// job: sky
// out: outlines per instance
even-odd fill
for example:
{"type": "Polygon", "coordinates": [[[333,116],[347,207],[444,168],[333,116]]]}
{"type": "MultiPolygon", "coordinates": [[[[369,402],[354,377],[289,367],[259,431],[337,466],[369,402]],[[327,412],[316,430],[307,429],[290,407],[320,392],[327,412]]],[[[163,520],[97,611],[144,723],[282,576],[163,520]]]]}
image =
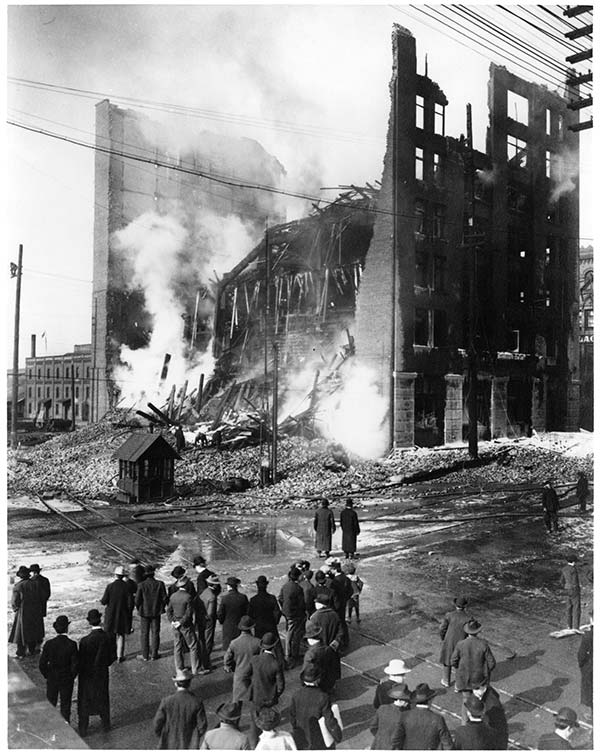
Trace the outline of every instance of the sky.
{"type": "MultiPolygon", "coordinates": [[[[409,29],[417,39],[418,73],[424,73],[426,55],[428,75],[440,84],[448,98],[446,134],[456,136],[465,131],[465,106],[472,103],[475,147],[484,151],[487,120],[487,79],[491,59],[530,81],[544,82],[534,71],[527,74],[494,53],[476,48],[468,34],[449,39],[449,29],[409,5],[44,5],[8,6],[6,29],[8,53],[6,99],[7,119],[91,142],[94,136],[95,103],[106,97],[120,105],[125,97],[202,109],[204,117],[174,117],[150,108],[142,110],[151,118],[166,122],[172,133],[184,139],[197,130],[210,130],[255,138],[286,167],[286,188],[314,193],[321,188],[381,179],[388,116],[392,26],[395,22],[409,29]],[[71,88],[73,94],[27,86],[15,79],[71,88]]],[[[29,354],[31,333],[37,334],[38,355],[68,353],[76,343],[90,343],[94,199],[94,151],[6,124],[6,245],[9,261],[17,261],[19,243],[24,246],[20,333],[20,367],[29,354]]],[[[581,243],[592,243],[594,217],[592,209],[592,130],[581,136],[581,243]]],[[[12,368],[15,279],[6,283],[6,362],[12,368]]],[[[288,220],[306,209],[290,200],[288,220]]],[[[334,198],[335,192],[325,191],[322,198],[334,198]]]]}

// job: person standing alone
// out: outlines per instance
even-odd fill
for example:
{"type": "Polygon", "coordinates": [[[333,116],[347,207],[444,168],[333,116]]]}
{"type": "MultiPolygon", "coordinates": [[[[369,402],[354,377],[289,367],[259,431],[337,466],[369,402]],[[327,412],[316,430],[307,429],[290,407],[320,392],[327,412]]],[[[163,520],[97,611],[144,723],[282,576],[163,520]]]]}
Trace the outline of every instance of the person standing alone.
{"type": "Polygon", "coordinates": [[[345,508],[340,515],[340,526],[342,530],[342,550],[344,551],[346,559],[352,559],[356,557],[357,541],[357,537],[360,532],[360,527],[357,513],[353,507],[353,500],[350,498],[346,498],[345,508]]]}
{"type": "Polygon", "coordinates": [[[315,547],[319,557],[328,557],[331,551],[332,535],[336,530],[335,520],[333,514],[329,509],[329,502],[326,498],[322,498],[321,502],[321,506],[316,512],[314,517],[313,526],[316,533],[315,542],[315,547]]]}
{"type": "Polygon", "coordinates": [[[566,611],[566,620],[568,629],[572,629],[579,630],[581,609],[580,584],[578,570],[576,565],[577,557],[574,553],[567,554],[567,565],[561,570],[560,579],[560,585],[565,590],[567,598],[566,611]]]}
{"type": "Polygon", "coordinates": [[[105,630],[116,637],[117,660],[122,663],[125,659],[125,638],[131,631],[131,617],[134,601],[130,587],[124,579],[126,572],[121,565],[114,570],[115,580],[108,584],[100,601],[106,608],[104,626],[105,630]]]}

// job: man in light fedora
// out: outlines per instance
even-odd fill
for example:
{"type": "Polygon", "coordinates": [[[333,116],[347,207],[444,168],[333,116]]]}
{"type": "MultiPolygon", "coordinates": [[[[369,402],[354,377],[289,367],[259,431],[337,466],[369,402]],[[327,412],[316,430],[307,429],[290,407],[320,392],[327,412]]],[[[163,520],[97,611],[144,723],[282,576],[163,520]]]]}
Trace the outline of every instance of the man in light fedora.
{"type": "Polygon", "coordinates": [[[163,698],[160,703],[153,721],[154,731],[159,738],[158,749],[174,749],[179,750],[198,749],[201,740],[207,728],[207,722],[204,706],[201,700],[189,690],[193,676],[188,669],[178,669],[173,679],[176,689],[175,693],[163,698]]]}
{"type": "MultiPolygon", "coordinates": [[[[467,700],[474,686],[479,684],[483,681],[489,682],[493,670],[496,665],[496,661],[487,641],[477,636],[483,627],[476,619],[472,619],[465,623],[464,628],[467,637],[457,643],[451,658],[451,665],[456,668],[455,691],[463,693],[463,703],[467,700]]],[[[466,722],[464,714],[462,722],[466,722]]]]}
{"type": "Polygon", "coordinates": [[[68,627],[70,622],[66,615],[59,615],[53,623],[57,636],[45,642],[41,654],[39,662],[39,670],[46,680],[46,695],[49,702],[55,707],[60,696],[60,714],[69,723],[71,714],[71,705],[74,681],[78,671],[78,651],[77,644],[67,636],[68,627]]]}
{"type": "Polygon", "coordinates": [[[240,714],[237,705],[232,703],[223,703],[217,708],[216,713],[219,718],[220,723],[218,727],[207,732],[199,748],[203,749],[226,750],[250,750],[250,745],[247,736],[239,730],[239,726],[240,714]]]}
{"type": "Polygon", "coordinates": [[[259,737],[258,742],[254,749],[259,751],[266,750],[274,750],[278,751],[291,750],[297,750],[294,740],[291,734],[279,728],[278,727],[281,721],[281,717],[279,711],[273,707],[262,708],[256,717],[256,724],[262,731],[259,737]]]}
{"type": "Polygon", "coordinates": [[[240,713],[243,700],[248,700],[252,674],[251,658],[260,653],[260,641],[251,634],[254,623],[249,616],[245,615],[240,618],[238,626],[240,635],[231,641],[224,656],[224,666],[225,672],[233,674],[232,702],[239,704],[240,713]]]}
{"type": "Polygon", "coordinates": [[[566,707],[561,707],[555,715],[554,728],[554,732],[541,735],[539,739],[537,747],[538,750],[569,750],[574,748],[569,742],[579,725],[576,712],[572,708],[566,707]]]}
{"type": "Polygon", "coordinates": [[[122,663],[125,659],[125,638],[131,631],[131,618],[134,600],[131,590],[124,578],[128,573],[123,566],[117,566],[114,571],[115,580],[108,584],[100,601],[105,607],[104,630],[116,637],[117,661],[122,663]]]}
{"type": "Polygon", "coordinates": [[[436,692],[425,683],[421,683],[415,689],[412,696],[412,708],[403,715],[399,721],[393,736],[392,749],[419,750],[452,749],[453,743],[444,718],[439,714],[430,709],[430,703],[436,692]]]}
{"type": "Polygon", "coordinates": [[[376,688],[373,705],[376,710],[382,705],[391,704],[393,700],[389,695],[389,691],[396,685],[404,683],[405,675],[411,671],[402,659],[392,659],[384,669],[386,676],[385,680],[381,681],[376,688]]]}
{"type": "Polygon", "coordinates": [[[441,681],[442,686],[449,687],[451,683],[451,679],[452,669],[451,660],[456,644],[467,636],[464,630],[464,625],[470,618],[465,609],[468,603],[467,597],[459,596],[454,599],[455,609],[447,613],[441,623],[440,628],[440,637],[442,641],[440,661],[444,667],[443,674],[441,681]]]}
{"type": "Polygon", "coordinates": [[[248,599],[246,595],[238,591],[240,583],[240,579],[231,575],[226,581],[226,592],[222,597],[217,609],[217,618],[222,627],[222,650],[226,652],[230,642],[240,634],[239,622],[242,617],[248,613],[248,599]]]}
{"type": "Polygon", "coordinates": [[[96,609],[91,609],[86,616],[91,628],[90,633],[81,639],[79,645],[79,651],[78,706],[78,729],[81,738],[87,735],[90,715],[99,715],[105,732],[110,729],[109,667],[116,659],[116,649],[114,637],[103,630],[101,623],[103,615],[96,609]]]}
{"type": "Polygon", "coordinates": [[[409,710],[412,699],[412,693],[406,684],[398,684],[389,689],[388,695],[392,703],[379,706],[370,725],[370,730],[374,737],[371,747],[372,750],[391,750],[396,729],[400,720],[409,710]]]}

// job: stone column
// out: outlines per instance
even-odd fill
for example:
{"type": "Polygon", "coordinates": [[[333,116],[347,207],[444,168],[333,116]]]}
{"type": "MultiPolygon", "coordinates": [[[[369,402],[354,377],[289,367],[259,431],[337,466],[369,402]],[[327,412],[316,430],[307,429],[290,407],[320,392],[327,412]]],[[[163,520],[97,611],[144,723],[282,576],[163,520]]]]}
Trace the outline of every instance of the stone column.
{"type": "Polygon", "coordinates": [[[539,432],[546,432],[547,382],[547,376],[544,374],[542,378],[532,378],[532,385],[531,408],[532,430],[539,432]]]}
{"type": "Polygon", "coordinates": [[[567,385],[567,403],[566,412],[565,431],[572,432],[578,431],[580,427],[579,415],[580,399],[580,392],[581,384],[580,380],[572,380],[567,385]]]}
{"type": "Polygon", "coordinates": [[[508,376],[492,377],[490,423],[491,439],[502,437],[506,437],[507,433],[507,390],[508,376]]]}
{"type": "Polygon", "coordinates": [[[462,442],[463,408],[463,376],[458,374],[445,374],[446,388],[446,395],[444,419],[444,445],[453,444],[462,442]]]}
{"type": "Polygon", "coordinates": [[[417,375],[417,372],[394,372],[394,419],[393,432],[394,448],[409,447],[414,446],[414,381],[417,375]]]}

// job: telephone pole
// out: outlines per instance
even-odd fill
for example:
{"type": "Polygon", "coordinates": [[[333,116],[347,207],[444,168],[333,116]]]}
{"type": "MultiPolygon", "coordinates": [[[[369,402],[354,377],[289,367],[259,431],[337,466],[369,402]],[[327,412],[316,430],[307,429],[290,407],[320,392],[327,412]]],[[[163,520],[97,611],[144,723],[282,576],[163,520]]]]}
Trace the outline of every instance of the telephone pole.
{"type": "Polygon", "coordinates": [[[477,308],[476,300],[477,296],[477,250],[475,234],[475,187],[474,183],[475,175],[473,148],[472,117],[470,102],[467,106],[467,166],[469,186],[469,208],[467,226],[464,239],[464,245],[467,255],[467,259],[469,282],[469,300],[468,369],[469,390],[467,398],[468,418],[468,441],[469,455],[473,458],[478,458],[477,383],[477,356],[475,347],[477,308]]]}
{"type": "Polygon", "coordinates": [[[11,445],[12,449],[17,449],[17,431],[18,409],[19,365],[19,340],[21,285],[22,271],[23,245],[19,244],[18,261],[15,271],[14,264],[11,267],[11,274],[16,277],[15,319],[14,324],[13,363],[11,421],[11,445]]]}

